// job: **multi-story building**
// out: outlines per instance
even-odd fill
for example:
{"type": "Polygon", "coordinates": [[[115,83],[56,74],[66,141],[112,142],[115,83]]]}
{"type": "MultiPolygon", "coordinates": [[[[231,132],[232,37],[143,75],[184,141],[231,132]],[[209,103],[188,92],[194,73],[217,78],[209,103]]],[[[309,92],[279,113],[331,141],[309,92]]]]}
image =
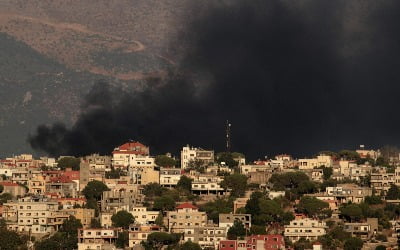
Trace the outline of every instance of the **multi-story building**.
{"type": "Polygon", "coordinates": [[[152,166],[153,167],[130,167],[128,173],[132,181],[132,183],[136,184],[145,185],[151,183],[159,183],[160,179],[160,172],[156,168],[152,166]]]}
{"type": "Polygon", "coordinates": [[[298,166],[300,170],[309,169],[311,169],[323,166],[328,167],[332,167],[333,163],[333,160],[331,156],[327,155],[318,155],[317,158],[301,159],[298,160],[298,166]]]}
{"type": "Polygon", "coordinates": [[[110,171],[111,169],[111,157],[109,156],[102,156],[98,154],[93,154],[86,156],[82,159],[85,161],[89,164],[89,169],[92,170],[99,170],[110,171]]]}
{"type": "Polygon", "coordinates": [[[378,230],[378,218],[367,218],[367,222],[355,223],[345,223],[344,228],[345,231],[351,233],[352,238],[353,237],[358,237],[364,239],[364,240],[369,239],[373,236],[377,234],[378,230]]]}
{"type": "Polygon", "coordinates": [[[112,190],[103,192],[101,203],[101,211],[105,211],[118,210],[122,208],[128,211],[130,207],[133,207],[139,204],[143,201],[143,195],[141,195],[138,191],[138,189],[114,189],[112,190]]]}
{"type": "Polygon", "coordinates": [[[268,235],[254,235],[246,237],[245,240],[226,240],[220,241],[218,250],[255,250],[253,249],[262,250],[277,250],[275,249],[284,250],[285,248],[285,244],[284,239],[282,235],[274,234],[268,235]]]}
{"type": "Polygon", "coordinates": [[[202,249],[209,247],[210,248],[217,249],[218,245],[220,241],[226,240],[227,229],[226,227],[208,226],[204,226],[200,227],[184,228],[184,241],[190,241],[199,244],[202,249]]]}
{"type": "Polygon", "coordinates": [[[339,184],[335,187],[327,187],[325,193],[306,194],[307,196],[311,196],[321,200],[331,200],[336,201],[340,204],[351,202],[354,203],[359,203],[363,202],[366,196],[372,196],[372,188],[366,187],[361,187],[355,184],[348,183],[346,184],[339,184]]]}
{"type": "Polygon", "coordinates": [[[95,211],[94,209],[80,208],[73,208],[71,209],[65,209],[63,210],[66,214],[74,216],[76,219],[80,220],[81,223],[84,228],[90,227],[91,221],[95,216],[95,211]]]}
{"type": "Polygon", "coordinates": [[[152,233],[161,231],[160,227],[156,225],[134,225],[129,228],[129,247],[132,248],[136,246],[141,244],[142,241],[146,241],[148,236],[152,233]]]}
{"type": "Polygon", "coordinates": [[[101,249],[108,250],[112,250],[116,249],[115,244],[118,237],[119,229],[117,228],[108,228],[104,229],[78,229],[78,250],[85,250],[89,249],[92,250],[101,249]]]}
{"type": "Polygon", "coordinates": [[[351,168],[350,169],[350,178],[351,180],[360,181],[365,178],[366,178],[371,174],[372,170],[372,166],[368,165],[358,165],[351,168]]]}
{"type": "Polygon", "coordinates": [[[285,226],[285,229],[284,236],[289,237],[287,238],[293,242],[295,242],[301,239],[307,239],[305,240],[315,241],[320,236],[322,236],[326,234],[326,229],[327,227],[325,222],[318,221],[313,219],[306,218],[304,219],[296,219],[290,222],[290,224],[285,226]]]}
{"type": "MultiPolygon", "coordinates": [[[[379,194],[387,195],[386,194],[389,189],[390,189],[391,185],[396,185],[396,173],[399,173],[397,169],[395,173],[388,173],[385,171],[381,171],[377,173],[371,173],[371,178],[370,183],[371,181],[371,187],[379,194]]],[[[398,176],[398,177],[400,181],[400,176],[398,176]]]]}
{"type": "Polygon", "coordinates": [[[136,206],[138,207],[132,207],[128,212],[132,214],[133,215],[135,219],[135,223],[143,225],[144,224],[154,224],[160,212],[158,211],[148,211],[146,207],[142,207],[136,206]]]}
{"type": "Polygon", "coordinates": [[[149,158],[149,147],[144,145],[139,142],[133,142],[133,141],[124,144],[114,149],[112,153],[113,157],[112,158],[112,165],[115,167],[141,166],[150,165],[154,167],[154,158],[149,158]]]}
{"type": "Polygon", "coordinates": [[[112,212],[108,212],[108,211],[106,212],[101,212],[100,216],[100,220],[101,226],[105,228],[110,227],[112,226],[112,222],[111,218],[114,213],[112,212]]]}
{"type": "Polygon", "coordinates": [[[251,225],[251,214],[235,214],[229,213],[231,214],[219,214],[219,227],[228,228],[230,228],[234,223],[237,220],[241,222],[243,222],[242,223],[246,229],[250,229],[251,225]]]}
{"type": "Polygon", "coordinates": [[[228,190],[226,190],[220,186],[220,182],[221,183],[223,179],[219,176],[207,175],[198,175],[200,176],[196,176],[191,185],[193,194],[202,195],[225,195],[228,190]]]}
{"type": "Polygon", "coordinates": [[[13,195],[15,197],[19,196],[23,196],[27,193],[27,189],[24,187],[16,183],[8,182],[0,182],[0,185],[2,185],[4,189],[2,193],[9,193],[13,195]]]}
{"type": "Polygon", "coordinates": [[[28,185],[29,193],[32,194],[40,195],[45,193],[46,191],[46,181],[44,176],[40,175],[29,179],[28,181],[28,185]]]}
{"type": "Polygon", "coordinates": [[[65,219],[66,219],[70,216],[68,215],[58,209],[58,203],[56,202],[39,199],[34,199],[27,197],[16,201],[3,204],[3,218],[6,220],[8,228],[19,232],[31,232],[29,233],[40,235],[57,231],[65,219]]]}
{"type": "Polygon", "coordinates": [[[64,178],[64,176],[53,178],[51,180],[45,184],[45,188],[47,193],[56,193],[61,197],[69,197],[76,198],[77,196],[78,184],[68,178],[64,178]]]}
{"type": "Polygon", "coordinates": [[[183,147],[181,151],[181,168],[183,169],[188,168],[190,162],[198,161],[205,165],[207,165],[214,162],[214,151],[212,150],[206,150],[199,148],[190,147],[188,144],[187,146],[183,147]]]}
{"type": "Polygon", "coordinates": [[[182,175],[182,169],[178,168],[161,168],[160,171],[160,177],[159,182],[161,186],[168,187],[172,187],[176,186],[180,179],[182,175]]]}
{"type": "Polygon", "coordinates": [[[207,216],[205,212],[200,212],[197,207],[189,203],[185,203],[176,207],[176,211],[168,211],[167,216],[169,232],[178,233],[183,233],[185,229],[189,228],[200,227],[207,225],[207,216]]]}

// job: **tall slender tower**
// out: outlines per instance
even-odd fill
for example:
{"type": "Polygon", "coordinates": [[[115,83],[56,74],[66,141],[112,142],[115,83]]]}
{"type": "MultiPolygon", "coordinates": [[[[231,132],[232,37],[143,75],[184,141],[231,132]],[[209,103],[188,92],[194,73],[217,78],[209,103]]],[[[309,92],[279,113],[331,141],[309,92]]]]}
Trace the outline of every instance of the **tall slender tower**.
{"type": "Polygon", "coordinates": [[[231,148],[231,143],[230,138],[231,140],[230,136],[231,138],[230,131],[231,125],[227,119],[226,124],[226,152],[230,152],[231,148]]]}

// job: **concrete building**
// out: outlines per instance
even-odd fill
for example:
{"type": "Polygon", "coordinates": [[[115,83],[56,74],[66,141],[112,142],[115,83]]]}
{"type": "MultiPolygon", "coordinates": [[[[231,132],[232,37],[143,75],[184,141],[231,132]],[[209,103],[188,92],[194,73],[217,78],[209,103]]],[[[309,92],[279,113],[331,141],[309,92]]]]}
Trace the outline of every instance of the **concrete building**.
{"type": "Polygon", "coordinates": [[[182,175],[182,169],[178,168],[161,168],[160,171],[159,183],[161,186],[168,187],[175,187],[179,181],[182,175]]]}
{"type": "Polygon", "coordinates": [[[2,185],[4,189],[2,193],[9,193],[15,197],[22,196],[23,196],[27,193],[27,189],[24,187],[16,183],[8,182],[0,182],[0,185],[2,185]]]}
{"type": "Polygon", "coordinates": [[[210,248],[217,249],[220,241],[226,240],[227,228],[214,226],[204,226],[200,227],[184,228],[184,239],[183,239],[185,242],[190,241],[199,244],[202,249],[206,248],[210,248]]]}
{"type": "Polygon", "coordinates": [[[128,173],[131,178],[132,182],[132,183],[136,184],[145,185],[151,183],[159,183],[160,179],[160,171],[158,171],[154,166],[152,167],[130,167],[128,173]]]}
{"type": "Polygon", "coordinates": [[[311,158],[307,159],[307,158],[298,160],[298,166],[300,170],[317,168],[323,166],[328,167],[332,167],[333,163],[333,160],[331,156],[327,155],[318,155],[317,158],[311,158]]]}
{"type": "Polygon", "coordinates": [[[116,249],[115,244],[118,237],[119,229],[115,228],[108,228],[106,229],[78,229],[78,250],[88,250],[86,249],[94,250],[101,249],[101,250],[105,249],[109,250],[116,249]]]}
{"type": "Polygon", "coordinates": [[[199,175],[195,177],[195,178],[192,182],[192,192],[193,194],[202,195],[224,195],[230,190],[226,190],[220,186],[220,184],[223,180],[220,176],[206,175],[199,175]]]}
{"type": "Polygon", "coordinates": [[[101,201],[101,211],[115,211],[120,209],[129,210],[130,207],[134,207],[142,203],[143,199],[143,195],[140,194],[137,188],[135,189],[115,189],[108,191],[103,192],[102,198],[101,201]]]}
{"type": "Polygon", "coordinates": [[[335,187],[327,187],[324,193],[307,194],[305,195],[315,197],[318,199],[326,201],[329,200],[337,201],[339,205],[340,204],[351,202],[354,203],[359,203],[363,202],[366,196],[372,196],[372,188],[366,187],[361,187],[355,184],[349,183],[345,184],[339,184],[335,187]]]}
{"type": "Polygon", "coordinates": [[[367,222],[355,223],[345,223],[344,228],[345,231],[351,233],[352,238],[353,237],[358,237],[364,240],[370,239],[370,238],[378,233],[378,218],[367,218],[367,222]]]}
{"type": "Polygon", "coordinates": [[[395,173],[388,173],[385,171],[381,171],[377,173],[371,173],[371,178],[370,183],[371,181],[371,186],[377,193],[379,196],[381,193],[385,196],[388,190],[389,190],[391,185],[396,185],[396,180],[400,178],[400,176],[396,177],[396,173],[399,173],[399,170],[398,172],[397,168],[395,173]]]}
{"type": "Polygon", "coordinates": [[[220,241],[218,250],[255,250],[253,249],[260,250],[277,250],[275,249],[284,250],[285,248],[285,244],[283,236],[278,234],[271,234],[267,235],[254,235],[246,237],[245,240],[226,240],[220,241]]]}
{"type": "Polygon", "coordinates": [[[197,227],[204,227],[207,223],[207,216],[205,212],[199,212],[197,207],[189,203],[185,203],[176,207],[176,211],[168,211],[167,216],[169,232],[178,233],[183,233],[185,229],[197,227]]]}
{"type": "Polygon", "coordinates": [[[159,226],[155,225],[134,225],[129,228],[129,247],[132,248],[139,245],[142,241],[146,241],[148,236],[152,233],[157,232],[161,232],[161,228],[159,226]]]}
{"type": "Polygon", "coordinates": [[[286,237],[293,242],[295,242],[301,239],[307,239],[305,240],[315,241],[320,236],[326,235],[326,231],[327,227],[325,222],[318,221],[313,219],[306,218],[304,219],[296,219],[290,222],[290,224],[285,226],[285,230],[284,235],[286,237]]]}
{"type": "Polygon", "coordinates": [[[113,157],[112,158],[112,165],[115,167],[123,167],[143,165],[152,165],[154,168],[154,158],[148,158],[149,154],[149,147],[144,145],[139,142],[128,142],[114,149],[112,153],[113,157]]]}
{"type": "Polygon", "coordinates": [[[235,214],[229,213],[231,214],[219,214],[219,227],[226,228],[230,228],[234,223],[237,220],[241,222],[247,230],[251,228],[251,214],[235,214]]]}
{"type": "Polygon", "coordinates": [[[92,170],[98,170],[111,171],[111,167],[112,163],[111,158],[110,156],[102,156],[98,154],[93,154],[83,157],[83,161],[87,162],[89,165],[89,169],[92,170]]]}
{"type": "Polygon", "coordinates": [[[63,210],[66,214],[74,216],[77,219],[81,221],[83,227],[85,228],[90,227],[91,221],[94,217],[95,219],[95,211],[94,209],[80,208],[74,208],[70,209],[65,209],[63,210]]]}
{"type": "Polygon", "coordinates": [[[188,168],[190,162],[196,161],[200,161],[201,162],[205,165],[207,165],[214,162],[214,151],[212,150],[206,150],[199,148],[190,147],[188,144],[187,146],[183,147],[181,151],[181,168],[184,169],[188,168]]]}
{"type": "Polygon", "coordinates": [[[132,214],[133,215],[135,219],[135,223],[142,225],[149,224],[155,224],[155,220],[156,220],[160,212],[158,211],[148,211],[146,207],[138,206],[136,207],[132,207],[128,212],[132,214]]]}
{"type": "Polygon", "coordinates": [[[19,232],[31,232],[32,235],[41,235],[58,231],[64,220],[70,216],[58,210],[58,203],[56,202],[39,199],[34,199],[27,197],[14,202],[8,202],[3,204],[3,217],[6,221],[9,229],[19,232]]]}

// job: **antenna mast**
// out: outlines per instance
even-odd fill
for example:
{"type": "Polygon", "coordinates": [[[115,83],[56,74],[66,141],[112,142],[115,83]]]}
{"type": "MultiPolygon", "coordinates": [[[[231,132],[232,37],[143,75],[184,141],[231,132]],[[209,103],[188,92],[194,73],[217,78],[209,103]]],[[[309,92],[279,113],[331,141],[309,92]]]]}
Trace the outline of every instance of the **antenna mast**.
{"type": "Polygon", "coordinates": [[[227,119],[226,124],[226,152],[230,152],[231,148],[230,135],[230,129],[231,125],[227,119]]]}

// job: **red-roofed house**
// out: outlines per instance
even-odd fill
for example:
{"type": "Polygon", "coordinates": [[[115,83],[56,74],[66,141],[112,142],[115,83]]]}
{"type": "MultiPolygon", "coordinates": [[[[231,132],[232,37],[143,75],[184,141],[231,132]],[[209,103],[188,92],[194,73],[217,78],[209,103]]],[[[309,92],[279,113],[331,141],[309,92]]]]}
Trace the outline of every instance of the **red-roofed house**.
{"type": "Polygon", "coordinates": [[[175,211],[171,211],[167,212],[168,226],[170,232],[179,233],[183,233],[185,229],[189,228],[193,228],[205,226],[207,223],[207,216],[205,212],[199,212],[197,207],[190,203],[184,203],[177,206],[175,211]]]}
{"type": "Polygon", "coordinates": [[[146,167],[147,166],[154,167],[154,158],[149,157],[149,147],[144,145],[139,142],[128,142],[114,149],[113,153],[112,164],[115,167],[139,166],[138,167],[142,166],[146,167]]]}

